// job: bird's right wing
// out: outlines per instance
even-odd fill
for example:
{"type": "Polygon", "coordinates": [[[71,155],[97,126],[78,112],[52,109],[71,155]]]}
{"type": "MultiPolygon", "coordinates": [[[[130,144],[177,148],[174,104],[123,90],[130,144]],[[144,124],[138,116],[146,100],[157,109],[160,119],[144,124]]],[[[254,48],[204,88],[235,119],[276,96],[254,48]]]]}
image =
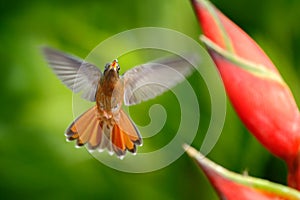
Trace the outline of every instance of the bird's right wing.
{"type": "Polygon", "coordinates": [[[46,47],[42,49],[45,56],[50,66],[61,81],[69,88],[75,93],[82,92],[81,97],[89,101],[95,101],[95,97],[99,81],[102,75],[101,71],[97,67],[78,58],[68,55],[56,50],[46,47]]]}

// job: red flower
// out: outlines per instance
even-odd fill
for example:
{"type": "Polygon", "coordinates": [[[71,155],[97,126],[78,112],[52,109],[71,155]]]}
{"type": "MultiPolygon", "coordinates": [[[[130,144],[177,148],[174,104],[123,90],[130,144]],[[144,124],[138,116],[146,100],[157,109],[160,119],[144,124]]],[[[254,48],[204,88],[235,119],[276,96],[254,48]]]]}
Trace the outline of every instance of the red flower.
{"type": "Polygon", "coordinates": [[[208,48],[209,52],[218,68],[228,95],[234,108],[245,125],[249,130],[270,152],[286,161],[289,167],[289,184],[294,187],[300,188],[300,171],[298,179],[298,160],[300,136],[300,116],[299,111],[292,94],[289,88],[281,77],[275,66],[259,46],[242,30],[206,0],[191,0],[204,34],[201,38],[208,48]]]}
{"type": "Polygon", "coordinates": [[[204,172],[213,186],[214,186],[217,192],[221,199],[234,200],[240,199],[247,200],[265,200],[278,199],[285,200],[300,199],[300,193],[295,190],[282,185],[276,184],[268,181],[247,176],[240,175],[229,171],[222,167],[214,163],[206,158],[201,154],[191,147],[185,145],[184,147],[189,155],[196,161],[199,166],[204,172]]]}

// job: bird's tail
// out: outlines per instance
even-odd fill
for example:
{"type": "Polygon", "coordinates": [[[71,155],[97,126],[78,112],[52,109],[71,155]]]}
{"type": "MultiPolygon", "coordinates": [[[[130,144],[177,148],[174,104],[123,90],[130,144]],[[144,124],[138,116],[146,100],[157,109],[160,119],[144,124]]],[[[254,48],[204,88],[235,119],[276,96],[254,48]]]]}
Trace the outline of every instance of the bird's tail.
{"type": "Polygon", "coordinates": [[[132,121],[126,113],[122,110],[120,110],[120,117],[117,122],[113,127],[111,134],[111,141],[113,145],[114,152],[116,152],[116,154],[121,156],[125,154],[126,150],[127,150],[133,153],[136,153],[136,145],[142,145],[142,139],[138,130],[134,123],[132,121]]]}
{"type": "Polygon", "coordinates": [[[120,115],[114,124],[109,124],[105,121],[101,121],[98,117],[98,112],[96,106],[94,106],[80,116],[70,125],[66,131],[66,136],[68,141],[76,140],[79,147],[87,144],[87,148],[90,150],[94,150],[97,149],[101,151],[107,148],[110,153],[114,152],[120,157],[124,156],[127,150],[133,153],[137,152],[136,151],[136,145],[142,145],[142,139],[140,135],[138,130],[127,114],[122,110],[120,110],[120,115]]]}

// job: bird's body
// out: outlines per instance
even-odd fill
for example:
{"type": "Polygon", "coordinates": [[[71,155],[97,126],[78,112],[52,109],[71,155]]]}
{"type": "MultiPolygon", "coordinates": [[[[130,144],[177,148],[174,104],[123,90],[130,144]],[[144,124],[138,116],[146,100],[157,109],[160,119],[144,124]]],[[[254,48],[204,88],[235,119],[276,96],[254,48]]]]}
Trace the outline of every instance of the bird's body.
{"type": "Polygon", "coordinates": [[[119,114],[119,111],[121,107],[123,102],[124,90],[124,82],[119,76],[117,72],[113,70],[111,70],[106,72],[103,77],[99,80],[99,82],[96,94],[96,100],[97,108],[98,110],[100,115],[108,119],[119,114]]]}
{"type": "Polygon", "coordinates": [[[96,105],[91,108],[80,116],[70,125],[66,131],[66,136],[68,140],[77,140],[77,146],[82,146],[87,144],[88,149],[93,150],[97,149],[101,151],[107,148],[109,152],[115,153],[120,157],[124,156],[127,150],[134,153],[136,152],[136,145],[142,145],[142,140],[141,135],[133,122],[122,109],[122,105],[133,105],[155,97],[182,80],[186,75],[190,74],[193,68],[187,65],[186,61],[182,59],[176,59],[166,60],[162,62],[145,64],[134,68],[128,71],[122,76],[119,75],[120,68],[117,59],[106,65],[103,73],[93,65],[85,62],[77,58],[70,56],[49,48],[44,48],[44,53],[50,65],[56,74],[62,81],[66,85],[74,92],[82,92],[82,97],[87,100],[96,102],[96,105]]]}

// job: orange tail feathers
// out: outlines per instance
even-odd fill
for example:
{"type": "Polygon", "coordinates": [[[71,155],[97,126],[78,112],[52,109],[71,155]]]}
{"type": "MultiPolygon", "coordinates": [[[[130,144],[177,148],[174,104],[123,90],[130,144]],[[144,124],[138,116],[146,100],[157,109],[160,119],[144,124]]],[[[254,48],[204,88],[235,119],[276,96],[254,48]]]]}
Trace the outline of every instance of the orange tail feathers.
{"type": "Polygon", "coordinates": [[[104,121],[100,121],[97,116],[97,108],[98,107],[94,106],[80,116],[70,125],[66,131],[66,136],[68,141],[76,140],[78,147],[82,146],[86,144],[89,150],[93,150],[97,149],[101,151],[105,148],[107,148],[109,152],[113,153],[114,152],[120,157],[124,156],[127,150],[133,153],[137,152],[136,151],[136,145],[142,145],[142,139],[136,127],[129,117],[120,109],[120,117],[113,126],[109,125],[104,121]]]}
{"type": "Polygon", "coordinates": [[[95,149],[101,144],[102,138],[102,128],[97,117],[97,108],[98,107],[94,106],[81,115],[70,125],[66,131],[65,135],[66,135],[68,141],[78,140],[76,144],[79,148],[87,143],[88,143],[88,148],[91,149],[95,149]]]}
{"type": "Polygon", "coordinates": [[[112,133],[111,141],[113,145],[114,152],[119,156],[121,156],[125,155],[126,151],[127,150],[132,153],[136,153],[136,145],[142,145],[142,139],[138,130],[134,124],[131,120],[123,110],[120,110],[120,117],[117,123],[113,126],[112,133]]]}

